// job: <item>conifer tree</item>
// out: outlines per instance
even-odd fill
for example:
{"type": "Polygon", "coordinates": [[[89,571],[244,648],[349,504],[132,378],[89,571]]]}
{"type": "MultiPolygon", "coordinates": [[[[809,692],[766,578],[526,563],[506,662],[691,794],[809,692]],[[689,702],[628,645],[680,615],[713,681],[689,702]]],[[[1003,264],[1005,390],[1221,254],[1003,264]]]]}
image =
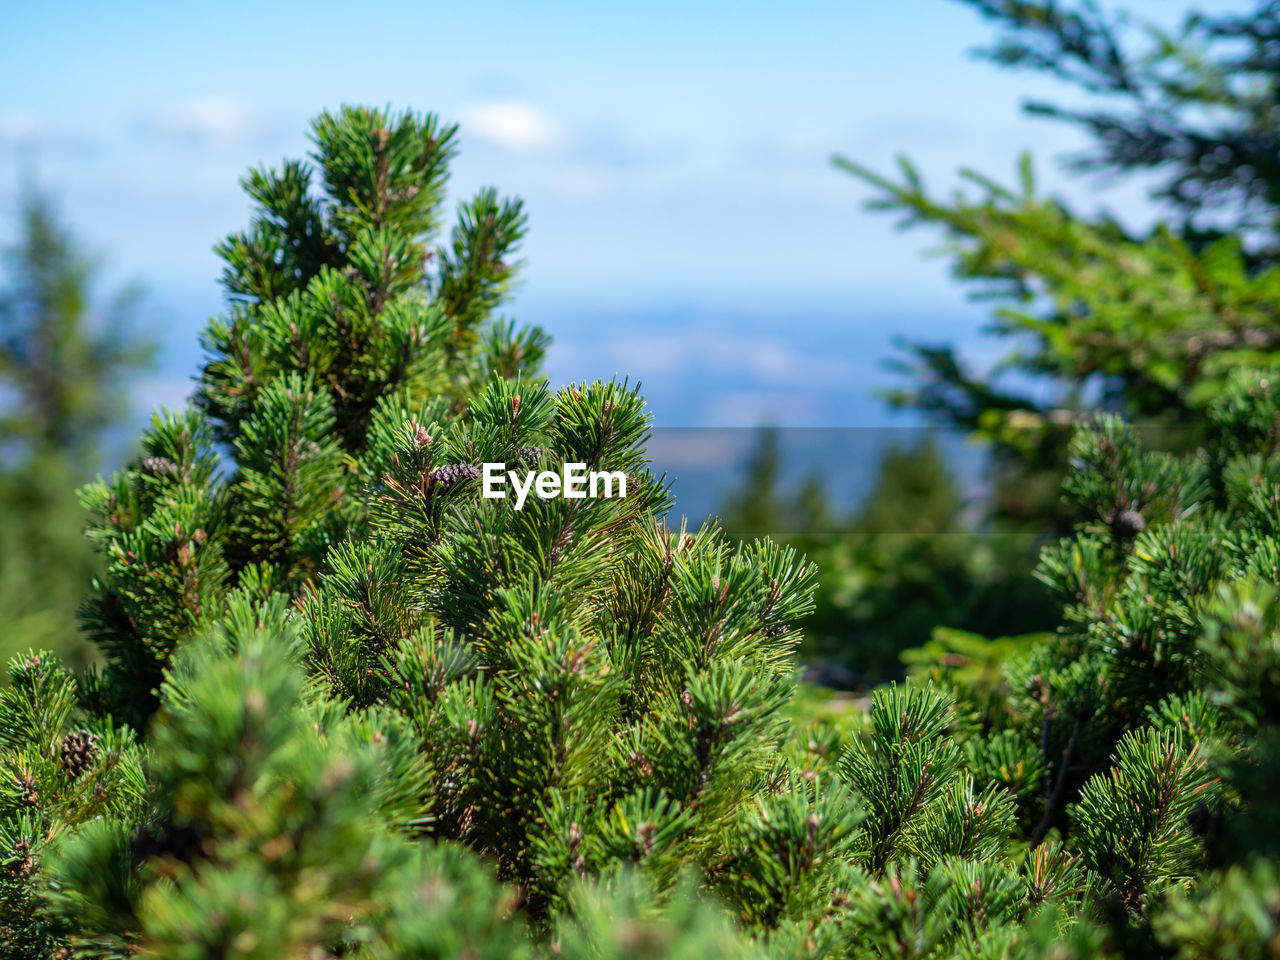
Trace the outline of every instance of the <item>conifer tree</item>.
{"type": "Polygon", "coordinates": [[[169,957],[341,955],[359,948],[369,957],[452,956],[512,957],[521,955],[520,927],[509,917],[510,895],[498,890],[482,866],[459,851],[412,843],[424,770],[405,724],[384,711],[347,715],[305,692],[295,630],[282,599],[256,606],[239,590],[228,602],[228,617],[217,630],[184,646],[171,663],[162,695],[162,708],[150,731],[152,794],[146,817],[94,821],[58,848],[50,912],[76,955],[124,958],[141,952],[169,957]]]}
{"type": "Polygon", "coordinates": [[[727,866],[751,803],[777,788],[781,708],[790,693],[795,620],[808,609],[813,573],[792,551],[764,542],[731,548],[712,527],[691,534],[654,520],[670,502],[664,484],[644,470],[643,446],[649,423],[638,394],[621,382],[582,384],[552,394],[545,386],[496,381],[472,403],[470,421],[445,431],[407,416],[373,428],[388,444],[373,455],[387,467],[370,506],[373,535],[338,547],[305,609],[312,669],[352,706],[389,702],[411,719],[445,788],[433,798],[432,834],[466,840],[497,860],[501,875],[523,885],[533,917],[562,903],[564,881],[635,863],[662,883],[673,882],[677,865],[693,862],[712,875],[727,866]],[[530,462],[546,467],[575,462],[628,476],[626,498],[528,500],[521,509],[479,497],[478,464],[530,462]]]}
{"type": "Polygon", "coordinates": [[[49,653],[16,656],[8,666],[8,686],[0,692],[0,952],[18,960],[50,957],[60,941],[42,913],[37,884],[49,844],[85,823],[130,821],[144,812],[148,790],[144,764],[145,752],[130,729],[116,725],[98,712],[91,687],[79,681],[49,653]]]}
{"type": "MultiPolygon", "coordinates": [[[[215,349],[193,409],[157,418],[131,470],[87,493],[112,568],[88,606],[111,666],[76,679],[45,654],[16,659],[0,711],[0,944],[17,957],[609,957],[948,958],[1269,955],[1276,939],[1275,789],[1279,753],[1280,385],[1264,374],[1237,372],[1209,407],[1203,449],[1191,457],[1149,449],[1131,424],[1104,415],[1075,433],[1067,500],[1076,521],[1070,536],[1044,552],[1040,574],[1063,603],[1062,627],[1007,664],[1001,708],[944,660],[930,679],[876,689],[864,720],[840,731],[788,723],[798,623],[811,607],[815,571],[790,548],[668,521],[669,486],[646,467],[649,416],[636,389],[615,379],[552,389],[527,366],[539,337],[479,319],[490,288],[461,266],[392,285],[396,225],[421,228],[413,185],[437,175],[425,145],[443,140],[432,120],[348,110],[315,125],[328,199],[316,205],[334,248],[272,215],[228,247],[244,302],[208,336],[215,349]],[[487,465],[552,471],[576,463],[626,479],[625,497],[483,497],[487,465]],[[397,364],[384,352],[422,316],[446,317],[397,364]],[[395,186],[385,203],[338,201],[369,182],[395,186]],[[384,271],[361,268],[361,243],[382,244],[384,271]],[[376,177],[383,148],[407,178],[376,177]]],[[[465,215],[447,263],[490,263],[465,252],[487,217],[465,215]]]]}
{"type": "MultiPolygon", "coordinates": [[[[801,894],[827,888],[825,851],[847,841],[850,810],[833,804],[779,761],[797,620],[808,608],[813,572],[795,553],[767,543],[730,547],[713,528],[672,530],[656,518],[671,504],[665,483],[644,470],[644,400],[624,382],[581,384],[552,393],[536,374],[542,335],[485,319],[511,275],[510,252],[522,229],[518,205],[487,192],[465,208],[437,272],[422,271],[452,134],[429,119],[348,109],[314,124],[323,192],[308,191],[308,165],[251,174],[245,185],[260,207],[252,229],[222,244],[233,311],[205,334],[210,355],[191,409],[157,416],[134,466],[87,492],[95,539],[112,563],[87,607],[87,620],[111,662],[98,688],[112,717],[140,726],[163,703],[152,731],[157,798],[143,825],[115,822],[68,844],[51,897],[55,917],[81,917],[83,951],[177,942],[204,913],[146,885],[184,862],[199,896],[231,895],[236,863],[189,849],[193,831],[235,851],[270,845],[216,802],[220,771],[262,769],[260,790],[295,781],[308,791],[323,768],[274,770],[271,756],[232,758],[247,745],[222,738],[259,694],[182,693],[193,674],[227,675],[218,688],[228,692],[253,666],[240,651],[245,624],[302,638],[302,661],[321,706],[289,708],[289,696],[261,693],[285,730],[327,729],[304,712],[389,718],[413,742],[412,765],[388,780],[415,804],[399,831],[422,842],[464,841],[518,888],[523,913],[537,930],[575,929],[553,919],[579,882],[620,883],[632,868],[664,899],[691,867],[769,925],[810,904],[801,894]],[[529,501],[522,509],[478,497],[480,463],[522,468],[579,463],[626,478],[626,497],[529,501]],[[182,652],[207,634],[238,652],[227,668],[182,652]],[[283,596],[297,600],[288,623],[279,617],[283,596]],[[781,808],[768,799],[789,783],[781,808]]],[[[296,916],[298,944],[351,935],[325,922],[324,900],[348,898],[336,873],[313,906],[263,897],[261,912],[234,920],[257,943],[271,915],[296,916]]],[[[273,890],[302,880],[269,862],[252,867],[273,890]]],[[[253,829],[271,830],[269,807],[253,829]]]]}
{"type": "Polygon", "coordinates": [[[1161,221],[1149,229],[1127,226],[1111,214],[1084,212],[1038,190],[1031,155],[1021,157],[1014,182],[964,167],[962,188],[946,198],[931,190],[907,158],[892,177],[840,156],[835,163],[874,188],[872,207],[900,213],[902,226],[935,226],[945,235],[955,277],[998,305],[987,331],[1011,347],[992,375],[979,374],[947,343],[913,343],[900,364],[911,380],[894,399],[989,441],[994,455],[994,517],[1017,529],[1065,531],[1071,519],[1055,510],[1074,420],[1100,406],[1161,432],[1164,446],[1189,451],[1204,439],[1209,405],[1238,366],[1272,369],[1280,358],[1273,305],[1280,285],[1280,166],[1276,164],[1277,10],[1271,0],[1258,0],[1249,12],[1189,11],[1175,31],[1126,16],[1120,5],[1056,0],[964,0],[998,29],[997,40],[981,54],[1001,66],[1044,73],[1078,90],[1084,107],[1065,108],[1039,100],[1026,104],[1028,112],[1072,124],[1088,135],[1087,149],[1068,159],[1068,168],[1079,174],[1144,174],[1161,221]]]}
{"type": "Polygon", "coordinates": [[[722,501],[719,511],[728,534],[743,539],[767,535],[789,543],[809,556],[821,570],[813,615],[804,623],[805,655],[834,661],[841,673],[823,670],[824,681],[869,684],[902,678],[904,651],[916,648],[933,630],[1023,634],[1052,627],[1057,608],[1031,574],[1040,543],[1025,536],[989,535],[966,516],[965,496],[941,446],[929,434],[910,446],[890,445],[882,452],[873,482],[854,510],[844,516],[835,515],[824,479],[812,475],[795,491],[785,489],[780,477],[780,448],[776,429],[763,429],[737,488],[722,501]]]}
{"type": "Polygon", "coordinates": [[[518,329],[492,315],[517,273],[516,250],[526,223],[520,203],[486,189],[462,204],[447,243],[437,244],[456,129],[428,116],[347,107],[314,122],[312,159],[252,171],[242,182],[254,205],[252,224],[217,246],[232,307],[203,334],[208,358],[189,409],[157,415],[143,439],[143,453],[127,470],[87,490],[92,538],[109,565],[85,609],[85,625],[108,659],[118,715],[138,725],[150,714],[165,663],[177,643],[214,623],[232,587],[297,594],[313,579],[329,548],[364,522],[363,490],[369,468],[364,459],[370,422],[377,411],[412,410],[425,421],[465,417],[472,385],[496,377],[535,376],[546,342],[537,328],[518,329]]]}
{"type": "Polygon", "coordinates": [[[93,652],[76,633],[75,606],[95,570],[94,556],[82,536],[82,519],[74,491],[102,468],[104,457],[120,456],[117,433],[128,408],[126,387],[131,377],[147,368],[153,346],[138,322],[139,290],[127,287],[104,300],[100,286],[100,264],[87,254],[49,194],[28,183],[20,192],[13,243],[0,253],[4,276],[0,289],[0,614],[8,633],[0,646],[5,661],[29,644],[49,648],[79,664],[93,652]]]}

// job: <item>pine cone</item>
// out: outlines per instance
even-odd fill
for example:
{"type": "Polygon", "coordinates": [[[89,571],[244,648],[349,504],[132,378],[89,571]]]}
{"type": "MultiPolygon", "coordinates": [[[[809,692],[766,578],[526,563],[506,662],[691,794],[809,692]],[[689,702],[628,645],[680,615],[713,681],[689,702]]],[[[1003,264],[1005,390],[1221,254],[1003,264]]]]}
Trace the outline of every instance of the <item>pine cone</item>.
{"type": "Polygon", "coordinates": [[[531,467],[537,464],[546,452],[544,448],[537,446],[526,446],[520,448],[517,453],[517,461],[531,467]]]}
{"type": "Polygon", "coordinates": [[[1141,513],[1132,509],[1128,509],[1119,513],[1112,522],[1113,532],[1118,539],[1130,540],[1146,529],[1146,522],[1141,513]]]}
{"type": "Polygon", "coordinates": [[[644,754],[637,751],[631,754],[630,760],[633,767],[641,777],[646,779],[652,776],[654,771],[652,764],[644,754]]]}
{"type": "Polygon", "coordinates": [[[648,856],[653,850],[656,840],[655,835],[656,825],[652,822],[644,822],[637,829],[636,834],[638,841],[639,852],[642,858],[648,856]]]}
{"type": "Polygon", "coordinates": [[[171,459],[153,456],[144,459],[141,463],[142,470],[152,476],[176,476],[179,471],[178,465],[171,459]]]}
{"type": "Polygon", "coordinates": [[[98,756],[98,737],[86,730],[80,730],[67,735],[62,740],[60,750],[60,763],[73,779],[78,778],[93,765],[98,756]]]}
{"type": "Polygon", "coordinates": [[[473,464],[446,464],[431,471],[431,480],[443,489],[447,489],[457,483],[465,479],[476,479],[479,475],[479,468],[473,464]]]}
{"type": "Polygon", "coordinates": [[[39,860],[33,853],[30,842],[25,838],[20,837],[13,845],[8,867],[10,873],[24,879],[32,876],[37,870],[39,866],[39,860]]]}
{"type": "Polygon", "coordinates": [[[29,774],[25,774],[16,780],[16,784],[19,790],[23,795],[22,799],[27,805],[34,806],[39,803],[39,795],[36,782],[33,776],[29,774]]]}

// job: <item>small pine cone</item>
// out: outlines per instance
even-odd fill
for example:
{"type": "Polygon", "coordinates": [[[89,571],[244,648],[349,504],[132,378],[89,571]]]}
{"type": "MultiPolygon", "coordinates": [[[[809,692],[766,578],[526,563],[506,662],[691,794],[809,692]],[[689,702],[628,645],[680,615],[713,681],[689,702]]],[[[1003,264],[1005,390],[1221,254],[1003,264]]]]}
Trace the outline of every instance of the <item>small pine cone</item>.
{"type": "Polygon", "coordinates": [[[637,751],[632,753],[630,758],[632,765],[642,778],[646,779],[652,776],[654,772],[652,764],[644,754],[637,751]]]}
{"type": "Polygon", "coordinates": [[[142,470],[152,476],[177,476],[179,468],[175,462],[168,458],[152,456],[144,459],[141,463],[142,470]]]}
{"type": "Polygon", "coordinates": [[[1141,513],[1132,509],[1127,509],[1117,515],[1112,522],[1113,531],[1118,539],[1127,540],[1131,539],[1145,530],[1146,522],[1141,513]]]}
{"type": "Polygon", "coordinates": [[[539,462],[546,452],[544,448],[536,446],[526,446],[520,448],[517,453],[517,460],[521,463],[531,467],[535,465],[539,462]]]}
{"type": "Polygon", "coordinates": [[[98,737],[84,729],[67,735],[62,740],[60,750],[60,760],[63,767],[73,779],[78,778],[93,765],[98,755],[98,737]]]}
{"type": "Polygon", "coordinates": [[[39,861],[33,852],[29,841],[25,838],[20,838],[13,844],[8,869],[12,874],[24,879],[30,877],[38,870],[39,861]]]}
{"type": "Polygon", "coordinates": [[[431,471],[431,480],[445,490],[464,479],[476,479],[479,475],[479,469],[473,464],[446,464],[431,471]]]}
{"type": "Polygon", "coordinates": [[[653,822],[645,822],[638,827],[636,832],[638,843],[639,852],[642,858],[648,856],[653,850],[656,840],[654,835],[656,826],[653,822]]]}
{"type": "Polygon", "coordinates": [[[17,779],[17,786],[22,796],[23,802],[30,806],[36,806],[39,802],[39,795],[36,782],[33,776],[28,773],[17,779]]]}

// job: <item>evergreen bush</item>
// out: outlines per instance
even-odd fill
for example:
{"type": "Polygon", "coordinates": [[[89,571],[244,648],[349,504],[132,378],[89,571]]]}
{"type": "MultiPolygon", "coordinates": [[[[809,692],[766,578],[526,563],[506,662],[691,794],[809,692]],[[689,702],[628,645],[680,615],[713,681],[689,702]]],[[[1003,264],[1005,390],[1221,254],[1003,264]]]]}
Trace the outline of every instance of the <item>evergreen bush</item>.
{"type": "Polygon", "coordinates": [[[222,245],[233,307],[206,335],[210,356],[189,409],[157,417],[134,465],[87,491],[92,537],[110,565],[85,606],[86,624],[108,657],[107,670],[75,677],[42,653],[16,659],[0,703],[0,946],[13,957],[923,957],[1275,955],[1277,941],[1276,809],[1279,706],[1280,388],[1264,375],[1236,373],[1213,404],[1202,456],[1151,452],[1120,418],[1100,418],[1076,434],[1068,493],[1075,533],[1044,553],[1039,573],[1063,603],[1062,628],[1007,664],[995,710],[989,678],[939,665],[933,677],[876,689],[864,721],[849,731],[790,722],[798,623],[811,607],[815,571],[797,554],[766,540],[731,545],[715,527],[668,523],[669,488],[645,466],[649,419],[638,391],[615,379],[551,389],[536,372],[544,337],[493,318],[521,228],[519,206],[487,191],[465,206],[449,246],[430,249],[453,132],[430,118],[348,108],[315,123],[315,169],[301,162],[245,179],[259,207],[252,229],[222,245]],[[480,463],[553,468],[572,461],[628,475],[625,498],[493,500],[480,497],[480,463]]]}

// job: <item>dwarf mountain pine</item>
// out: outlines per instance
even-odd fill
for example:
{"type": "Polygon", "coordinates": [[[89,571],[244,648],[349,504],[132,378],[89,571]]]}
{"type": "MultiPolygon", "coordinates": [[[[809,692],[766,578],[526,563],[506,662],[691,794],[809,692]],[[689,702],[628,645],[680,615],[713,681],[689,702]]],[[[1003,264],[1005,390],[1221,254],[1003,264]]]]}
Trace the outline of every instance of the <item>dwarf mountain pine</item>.
{"type": "Polygon", "coordinates": [[[84,610],[108,667],[76,678],[45,654],[16,658],[0,702],[0,942],[11,957],[923,957],[1269,954],[1277,936],[1275,848],[1280,538],[1280,388],[1264,374],[1237,374],[1212,406],[1213,431],[1197,457],[1160,454],[1118,418],[1100,418],[1077,431],[1067,491],[1075,532],[1043,554],[1040,573],[1062,602],[1061,629],[1003,664],[999,691],[944,660],[929,678],[873,690],[865,711],[843,728],[793,722],[798,623],[811,606],[816,571],[799,555],[767,540],[733,545],[715,527],[672,520],[669,485],[647,469],[645,401],[625,380],[552,387],[536,373],[544,337],[493,318],[522,228],[519,205],[487,191],[464,205],[450,243],[431,247],[453,133],[432,118],[347,108],[315,122],[315,157],[245,179],[259,209],[249,230],[222,244],[231,308],[205,335],[210,356],[188,409],[158,416],[128,470],[87,490],[91,537],[110,565],[84,610]],[[481,463],[556,472],[571,463],[627,476],[626,497],[500,501],[481,496],[481,463]]]}

